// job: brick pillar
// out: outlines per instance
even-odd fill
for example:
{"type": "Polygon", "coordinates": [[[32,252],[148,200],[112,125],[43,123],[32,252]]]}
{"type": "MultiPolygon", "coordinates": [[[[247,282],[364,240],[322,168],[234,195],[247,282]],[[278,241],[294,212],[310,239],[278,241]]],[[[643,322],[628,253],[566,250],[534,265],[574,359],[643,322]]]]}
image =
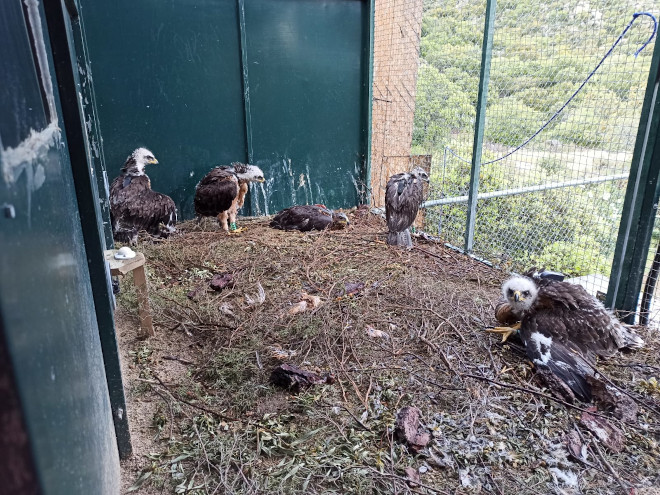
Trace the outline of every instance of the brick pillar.
{"type": "Polygon", "coordinates": [[[396,173],[409,170],[415,106],[416,87],[422,18],[422,0],[376,0],[374,26],[374,57],[372,117],[372,145],[371,154],[372,173],[371,182],[373,206],[382,207],[384,203],[385,186],[389,177],[396,173]]]}

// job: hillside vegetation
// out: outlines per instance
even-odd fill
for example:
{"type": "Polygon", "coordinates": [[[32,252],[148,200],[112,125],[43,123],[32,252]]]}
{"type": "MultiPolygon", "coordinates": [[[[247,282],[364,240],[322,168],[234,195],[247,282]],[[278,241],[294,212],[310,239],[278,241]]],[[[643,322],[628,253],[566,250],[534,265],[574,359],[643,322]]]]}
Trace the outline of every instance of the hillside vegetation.
{"type": "MultiPolygon", "coordinates": [[[[527,145],[501,161],[487,163],[505,155],[530,138],[561,108],[592,72],[632,18],[633,12],[658,9],[656,4],[645,5],[627,1],[535,2],[523,1],[498,1],[495,25],[480,180],[480,193],[605,176],[624,176],[629,171],[654,43],[649,44],[636,58],[633,53],[650,37],[653,22],[647,17],[640,17],[590,80],[558,117],[527,145]]],[[[486,1],[434,1],[425,1],[420,50],[412,153],[433,155],[433,185],[431,199],[464,195],[468,192],[486,1]]],[[[519,268],[529,264],[547,264],[574,276],[596,272],[609,274],[626,184],[625,179],[481,201],[478,206],[474,251],[496,263],[507,263],[519,268]]],[[[466,212],[465,203],[432,208],[427,212],[427,230],[436,230],[449,242],[462,246],[466,212]]]]}

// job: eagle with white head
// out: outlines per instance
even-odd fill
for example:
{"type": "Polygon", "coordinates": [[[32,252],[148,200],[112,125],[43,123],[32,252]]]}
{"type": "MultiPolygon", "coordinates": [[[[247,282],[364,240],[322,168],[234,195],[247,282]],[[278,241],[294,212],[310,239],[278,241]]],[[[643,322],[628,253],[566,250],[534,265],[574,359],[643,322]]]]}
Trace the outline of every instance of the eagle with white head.
{"type": "Polygon", "coordinates": [[[591,400],[591,389],[585,377],[595,374],[593,366],[598,358],[608,358],[614,355],[621,349],[642,347],[644,343],[642,339],[623,324],[594,297],[589,294],[582,286],[568,282],[518,276],[514,276],[503,283],[501,297],[496,306],[496,317],[499,322],[513,327],[499,327],[488,330],[503,334],[503,341],[519,328],[519,335],[525,346],[527,355],[537,367],[548,369],[568,386],[577,397],[584,401],[591,400]]]}
{"type": "Polygon", "coordinates": [[[429,183],[429,177],[426,171],[420,167],[416,167],[411,172],[396,174],[390,177],[386,187],[385,204],[386,218],[388,229],[387,244],[392,245],[403,246],[409,249],[413,247],[409,228],[414,222],[423,199],[423,190],[424,182],[429,183]]]}
{"type": "Polygon", "coordinates": [[[235,162],[230,166],[220,166],[213,169],[200,181],[196,187],[194,202],[196,215],[200,218],[206,216],[216,216],[221,226],[226,232],[237,233],[243,230],[236,227],[236,218],[238,209],[242,208],[248,188],[249,182],[265,182],[264,175],[261,169],[256,166],[235,162]]]}
{"type": "Polygon", "coordinates": [[[152,152],[145,148],[138,148],[129,155],[121,169],[120,175],[113,180],[110,189],[110,212],[114,240],[120,242],[136,244],[139,230],[144,230],[152,235],[165,238],[176,230],[177,215],[175,203],[169,196],[153,191],[149,177],[145,173],[145,167],[149,164],[154,164],[158,163],[152,152]]]}

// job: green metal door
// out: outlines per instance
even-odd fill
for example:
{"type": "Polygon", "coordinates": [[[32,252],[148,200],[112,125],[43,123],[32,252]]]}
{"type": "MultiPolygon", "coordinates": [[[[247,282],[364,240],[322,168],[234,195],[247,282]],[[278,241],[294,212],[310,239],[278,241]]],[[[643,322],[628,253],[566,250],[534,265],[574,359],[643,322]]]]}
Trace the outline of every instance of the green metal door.
{"type": "Polygon", "coordinates": [[[252,194],[252,200],[256,212],[269,214],[289,205],[322,203],[332,208],[357,205],[365,177],[367,126],[368,2],[336,0],[244,0],[244,58],[249,100],[246,105],[248,116],[248,149],[251,160],[263,169],[268,180],[260,194],[252,194]]]}
{"type": "Polygon", "coordinates": [[[119,462],[87,259],[67,143],[63,132],[64,126],[43,9],[37,2],[7,0],[0,3],[0,39],[4,46],[0,60],[0,251],[0,347],[6,345],[36,473],[42,494],[116,494],[119,484],[119,462]]]}
{"type": "Polygon", "coordinates": [[[149,147],[162,164],[149,168],[153,188],[173,196],[182,218],[191,218],[195,184],[215,165],[247,160],[262,167],[268,179],[262,187],[253,187],[244,213],[270,213],[295,203],[325,203],[331,207],[356,205],[365,173],[368,119],[368,87],[369,15],[368,2],[355,0],[207,0],[196,2],[173,0],[111,1],[80,0],[91,64],[105,157],[110,178],[117,174],[127,154],[139,145],[149,147]]]}

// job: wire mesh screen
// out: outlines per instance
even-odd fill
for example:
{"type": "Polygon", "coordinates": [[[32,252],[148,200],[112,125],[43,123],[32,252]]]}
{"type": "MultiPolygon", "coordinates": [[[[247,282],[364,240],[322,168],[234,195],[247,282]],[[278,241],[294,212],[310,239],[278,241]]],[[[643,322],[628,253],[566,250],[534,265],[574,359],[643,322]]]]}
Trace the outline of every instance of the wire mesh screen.
{"type": "MultiPolygon", "coordinates": [[[[442,200],[466,196],[469,190],[470,166],[475,127],[475,121],[486,5],[485,0],[465,3],[426,0],[423,5],[422,28],[412,149],[414,153],[432,154],[432,170],[429,200],[442,200]]],[[[467,214],[466,202],[452,202],[427,209],[425,227],[429,232],[441,235],[446,242],[456,246],[462,246],[464,237],[467,214]]]]}
{"type": "MultiPolygon", "coordinates": [[[[605,294],[654,44],[650,43],[637,57],[633,53],[648,40],[653,28],[649,18],[639,18],[590,79],[589,77],[630,21],[634,12],[646,7],[621,0],[579,2],[497,1],[488,94],[472,253],[506,269],[518,271],[533,265],[559,270],[580,281],[593,293],[605,294]],[[571,99],[572,95],[588,78],[588,83],[571,99]],[[553,120],[555,113],[570,101],[553,120]]],[[[375,2],[373,135],[372,150],[374,204],[382,207],[382,193],[388,176],[409,168],[411,155],[431,155],[431,182],[424,228],[451,244],[463,248],[466,232],[467,206],[484,31],[486,1],[392,0],[375,2]]]]}
{"type": "Polygon", "coordinates": [[[652,49],[645,50],[636,58],[633,53],[649,38],[651,21],[639,20],[584,87],[554,120],[529,143],[503,160],[495,161],[526,141],[554,115],[588,77],[631,19],[633,8],[619,1],[574,4],[568,8],[559,8],[551,2],[498,2],[493,43],[493,53],[479,190],[481,194],[499,192],[502,196],[478,201],[473,252],[499,264],[518,270],[531,265],[552,267],[580,280],[593,294],[606,292],[609,275],[650,63],[652,49]],[[539,191],[526,192],[536,186],[539,191]]]}

